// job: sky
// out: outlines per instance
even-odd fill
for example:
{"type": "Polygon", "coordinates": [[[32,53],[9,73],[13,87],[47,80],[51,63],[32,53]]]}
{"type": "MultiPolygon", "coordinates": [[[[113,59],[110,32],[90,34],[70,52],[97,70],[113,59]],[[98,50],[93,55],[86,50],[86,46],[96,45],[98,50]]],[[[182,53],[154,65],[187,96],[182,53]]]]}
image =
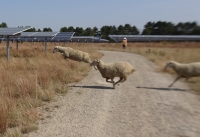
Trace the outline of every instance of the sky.
{"type": "Polygon", "coordinates": [[[43,30],[43,28],[50,27],[54,31],[59,31],[61,27],[66,27],[73,26],[74,28],[78,27],[82,27],[84,30],[88,27],[96,27],[100,30],[101,27],[106,25],[111,26],[115,25],[117,27],[120,25],[130,24],[132,26],[136,26],[140,32],[143,30],[145,24],[150,21],[153,22],[162,21],[171,22],[175,24],[182,22],[191,22],[196,21],[200,26],[200,0],[0,0],[0,23],[5,22],[8,27],[31,26],[35,28],[43,30]]]}

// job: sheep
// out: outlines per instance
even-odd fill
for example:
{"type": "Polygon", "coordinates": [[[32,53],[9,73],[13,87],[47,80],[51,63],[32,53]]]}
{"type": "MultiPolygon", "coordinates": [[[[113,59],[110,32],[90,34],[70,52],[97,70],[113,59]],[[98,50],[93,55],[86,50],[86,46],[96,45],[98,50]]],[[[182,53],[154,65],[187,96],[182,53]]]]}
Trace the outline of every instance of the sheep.
{"type": "Polygon", "coordinates": [[[126,81],[129,74],[133,73],[135,71],[134,69],[129,63],[125,62],[120,62],[108,64],[105,64],[103,61],[99,60],[94,60],[91,64],[90,62],[90,66],[94,66],[95,70],[96,69],[95,66],[97,67],[100,72],[102,77],[105,78],[106,78],[106,82],[112,83],[113,84],[113,88],[115,88],[115,85],[119,83],[120,81],[121,83],[126,81]],[[119,77],[120,79],[116,82],[113,81],[114,77],[119,77]],[[111,81],[107,81],[110,79],[111,79],[111,81]]]}
{"type": "Polygon", "coordinates": [[[171,84],[167,87],[171,87],[178,79],[183,78],[187,78],[184,80],[188,81],[187,80],[192,77],[196,77],[200,76],[200,62],[196,62],[187,64],[182,64],[175,61],[171,61],[167,63],[164,69],[165,70],[169,69],[167,68],[172,68],[178,75],[177,77],[172,84],[171,84]]]}
{"type": "Polygon", "coordinates": [[[91,63],[90,56],[90,54],[89,53],[77,50],[74,49],[70,47],[67,47],[55,46],[53,52],[53,53],[57,52],[61,52],[65,59],[67,58],[77,61],[82,61],[86,63],[91,63]]]}

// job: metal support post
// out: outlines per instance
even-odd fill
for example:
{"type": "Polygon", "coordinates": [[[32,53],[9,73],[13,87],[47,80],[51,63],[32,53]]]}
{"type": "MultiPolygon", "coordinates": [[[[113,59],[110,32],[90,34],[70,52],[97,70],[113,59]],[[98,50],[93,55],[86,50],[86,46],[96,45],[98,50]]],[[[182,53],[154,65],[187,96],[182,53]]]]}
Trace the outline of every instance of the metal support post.
{"type": "Polygon", "coordinates": [[[9,39],[10,39],[8,35],[7,37],[7,60],[9,63],[10,59],[10,50],[9,39]]]}

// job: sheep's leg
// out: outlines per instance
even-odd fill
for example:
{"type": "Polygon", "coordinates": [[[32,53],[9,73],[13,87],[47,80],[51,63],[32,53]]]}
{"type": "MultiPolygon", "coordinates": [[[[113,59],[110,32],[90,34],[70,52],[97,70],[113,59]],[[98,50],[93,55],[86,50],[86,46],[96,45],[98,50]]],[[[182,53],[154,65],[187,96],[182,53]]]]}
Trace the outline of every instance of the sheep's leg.
{"type": "Polygon", "coordinates": [[[181,78],[179,75],[174,81],[173,83],[168,86],[169,87],[171,87],[177,80],[181,78]]]}
{"type": "Polygon", "coordinates": [[[115,83],[112,78],[111,81],[107,81],[111,78],[106,78],[106,82],[112,83],[113,84],[113,88],[115,88],[115,83]]]}
{"type": "Polygon", "coordinates": [[[106,82],[113,83],[111,79],[111,81],[107,81],[111,78],[106,78],[106,82]]]}
{"type": "Polygon", "coordinates": [[[113,89],[115,89],[115,83],[112,78],[111,80],[113,84],[113,89]]]}
{"type": "Polygon", "coordinates": [[[64,58],[65,59],[69,58],[69,54],[67,52],[63,52],[62,54],[64,58]]]}
{"type": "Polygon", "coordinates": [[[95,64],[94,68],[97,70],[98,70],[95,64]]]}
{"type": "Polygon", "coordinates": [[[123,81],[121,81],[121,83],[127,80],[127,77],[124,77],[123,81]]]}
{"type": "Polygon", "coordinates": [[[115,83],[115,85],[123,80],[123,77],[119,77],[121,78],[115,83]]]}

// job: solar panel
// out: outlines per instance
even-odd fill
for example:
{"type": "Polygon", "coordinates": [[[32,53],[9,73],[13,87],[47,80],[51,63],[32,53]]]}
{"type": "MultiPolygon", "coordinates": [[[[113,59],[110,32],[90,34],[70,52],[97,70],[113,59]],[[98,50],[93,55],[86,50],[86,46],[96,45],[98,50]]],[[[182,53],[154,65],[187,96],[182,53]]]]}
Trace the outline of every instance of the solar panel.
{"type": "Polygon", "coordinates": [[[37,37],[33,40],[36,42],[46,42],[44,41],[49,42],[53,41],[52,40],[52,38],[50,37],[45,37],[47,38],[43,37],[37,37]]]}
{"type": "Polygon", "coordinates": [[[91,42],[95,40],[96,38],[97,40],[97,37],[91,36],[74,36],[70,39],[73,41],[80,42],[91,42]]]}
{"type": "Polygon", "coordinates": [[[59,32],[22,32],[21,35],[21,37],[52,37],[56,36],[59,32]]]}
{"type": "Polygon", "coordinates": [[[109,40],[98,38],[100,37],[88,36],[73,36],[71,39],[71,41],[76,42],[109,42],[109,40]]]}
{"type": "Polygon", "coordinates": [[[70,41],[72,37],[74,34],[74,32],[61,32],[57,34],[52,40],[53,41],[70,41]]]}
{"type": "Polygon", "coordinates": [[[105,39],[100,39],[100,42],[109,42],[109,40],[105,39]]]}
{"type": "Polygon", "coordinates": [[[131,42],[136,41],[200,41],[200,35],[109,35],[110,38],[117,42],[119,42],[123,40],[123,38],[127,37],[126,38],[128,39],[126,40],[131,42]]]}
{"type": "Polygon", "coordinates": [[[34,35],[35,33],[39,33],[37,32],[22,32],[20,36],[21,37],[28,37],[34,35]]]}
{"type": "Polygon", "coordinates": [[[18,34],[22,32],[32,28],[33,27],[19,27],[17,28],[0,28],[0,35],[5,36],[13,36],[18,34]]]}

